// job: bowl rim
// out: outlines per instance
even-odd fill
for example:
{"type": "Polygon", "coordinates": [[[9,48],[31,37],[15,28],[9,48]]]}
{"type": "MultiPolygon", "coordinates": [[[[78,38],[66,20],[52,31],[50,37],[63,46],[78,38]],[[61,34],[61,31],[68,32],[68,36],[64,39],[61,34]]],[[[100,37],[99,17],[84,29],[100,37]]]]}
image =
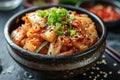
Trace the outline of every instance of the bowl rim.
{"type": "Polygon", "coordinates": [[[104,24],[101,19],[94,14],[89,11],[82,8],[78,8],[70,5],[65,5],[61,4],[59,5],[45,5],[33,7],[26,9],[23,10],[17,13],[8,20],[4,28],[4,35],[6,42],[7,40],[8,45],[12,46],[12,48],[13,48],[21,52],[21,53],[30,57],[40,58],[53,59],[53,58],[56,59],[63,59],[77,57],[83,56],[92,52],[102,45],[102,44],[105,40],[107,35],[106,33],[106,29],[104,25],[104,24]],[[77,10],[85,13],[90,15],[91,16],[95,18],[93,19],[96,19],[100,25],[102,29],[102,33],[101,36],[97,42],[89,48],[87,50],[79,52],[75,52],[74,54],[62,56],[57,56],[59,55],[55,56],[51,55],[37,54],[33,52],[31,52],[22,48],[13,42],[14,41],[10,38],[9,29],[10,25],[11,27],[11,22],[12,22],[19,16],[23,14],[27,14],[25,13],[28,12],[34,11],[38,9],[44,9],[49,8],[52,7],[57,7],[70,8],[71,10],[74,9],[76,11],[77,10]]]}
{"type": "MultiPolygon", "coordinates": [[[[74,6],[78,7],[82,7],[83,2],[84,3],[91,2],[89,3],[96,2],[103,2],[104,4],[104,2],[115,7],[115,8],[119,9],[120,12],[120,2],[116,0],[91,0],[93,1],[87,0],[83,0],[82,2],[80,1],[74,6]]],[[[106,24],[113,23],[115,22],[119,22],[120,21],[120,17],[119,19],[110,21],[102,21],[106,24]]],[[[95,13],[95,15],[96,15],[96,14],[95,13]]]]}

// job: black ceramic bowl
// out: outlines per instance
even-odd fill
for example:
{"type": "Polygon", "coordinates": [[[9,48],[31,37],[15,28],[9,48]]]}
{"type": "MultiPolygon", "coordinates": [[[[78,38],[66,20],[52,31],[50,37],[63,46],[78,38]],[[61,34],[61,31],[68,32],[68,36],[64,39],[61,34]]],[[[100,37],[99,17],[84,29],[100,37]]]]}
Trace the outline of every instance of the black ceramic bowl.
{"type": "MultiPolygon", "coordinates": [[[[98,4],[109,5],[113,7],[119,14],[120,12],[120,2],[116,0],[83,0],[81,3],[81,1],[76,4],[76,7],[82,7],[82,9],[85,5],[89,6],[92,6],[98,4]]],[[[120,23],[120,17],[119,19],[111,21],[104,21],[106,27],[108,27],[108,29],[116,28],[119,27],[120,23]]],[[[104,13],[103,12],[103,14],[104,14],[104,13]]]]}
{"type": "Polygon", "coordinates": [[[38,75],[45,78],[49,78],[55,79],[66,78],[74,76],[80,73],[82,73],[87,69],[85,68],[89,68],[92,64],[98,60],[104,51],[105,47],[106,31],[105,27],[103,23],[97,16],[90,12],[81,8],[77,8],[72,6],[64,5],[49,5],[45,6],[42,6],[30,8],[22,11],[16,14],[11,18],[8,21],[5,26],[4,32],[5,38],[7,42],[7,45],[9,53],[14,60],[21,66],[28,71],[38,75]],[[86,50],[82,52],[78,52],[71,55],[65,56],[52,56],[40,54],[35,54],[24,49],[15,44],[10,37],[11,32],[24,22],[20,20],[19,21],[17,24],[16,21],[17,19],[21,19],[21,17],[25,15],[27,12],[31,12],[36,10],[39,9],[44,9],[49,8],[54,6],[59,7],[63,7],[69,10],[78,11],[76,12],[81,13],[88,14],[90,18],[94,21],[96,26],[97,26],[97,29],[99,36],[100,39],[93,46],[86,50]]]}

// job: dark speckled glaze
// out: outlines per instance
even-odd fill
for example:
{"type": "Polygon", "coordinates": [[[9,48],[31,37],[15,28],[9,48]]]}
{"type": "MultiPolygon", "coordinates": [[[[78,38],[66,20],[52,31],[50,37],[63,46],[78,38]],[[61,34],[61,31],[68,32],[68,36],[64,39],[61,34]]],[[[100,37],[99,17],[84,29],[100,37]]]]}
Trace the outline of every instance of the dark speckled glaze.
{"type": "MultiPolygon", "coordinates": [[[[102,4],[109,5],[113,6],[120,14],[120,2],[116,0],[83,0],[82,2],[78,2],[76,5],[76,7],[83,7],[83,5],[88,5],[86,4],[94,5],[99,3],[102,4]]],[[[108,26],[108,30],[114,28],[115,26],[115,28],[119,27],[120,23],[120,19],[119,19],[112,21],[104,22],[106,26],[107,28],[108,26]]]]}
{"type": "Polygon", "coordinates": [[[7,42],[7,45],[9,53],[14,60],[22,67],[26,70],[34,74],[35,74],[44,78],[55,79],[65,78],[72,77],[80,73],[82,73],[93,64],[98,60],[104,51],[105,49],[106,31],[105,27],[103,23],[97,16],[90,12],[81,8],[77,8],[72,6],[66,5],[45,5],[47,6],[42,6],[30,8],[22,11],[16,14],[11,18],[8,21],[5,26],[4,32],[5,38],[7,42]],[[97,30],[100,38],[98,42],[88,49],[82,52],[78,52],[71,55],[65,56],[52,56],[40,54],[35,54],[26,50],[23,49],[17,45],[11,40],[10,35],[12,31],[16,28],[22,23],[23,23],[20,19],[19,24],[17,24],[15,23],[16,19],[20,18],[28,12],[35,11],[37,9],[44,9],[49,8],[54,6],[59,7],[63,7],[69,10],[77,11],[79,13],[83,13],[88,14],[90,18],[94,21],[96,26],[97,26],[97,30]]]}

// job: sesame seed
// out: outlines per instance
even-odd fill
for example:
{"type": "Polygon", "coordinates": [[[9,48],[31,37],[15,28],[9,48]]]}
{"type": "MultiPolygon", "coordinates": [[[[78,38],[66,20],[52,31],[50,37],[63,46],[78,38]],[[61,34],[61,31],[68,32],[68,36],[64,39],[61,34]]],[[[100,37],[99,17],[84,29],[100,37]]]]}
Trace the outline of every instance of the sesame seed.
{"type": "Polygon", "coordinates": [[[87,33],[85,36],[88,37],[87,33]]]}
{"type": "Polygon", "coordinates": [[[99,73],[98,75],[97,73],[97,77],[100,77],[99,73]]]}
{"type": "Polygon", "coordinates": [[[100,71],[100,75],[101,74],[104,72],[100,71]]]}
{"type": "Polygon", "coordinates": [[[61,40],[63,40],[63,37],[61,37],[61,40]]]}
{"type": "Polygon", "coordinates": [[[87,30],[87,28],[84,29],[87,30]]]}
{"type": "Polygon", "coordinates": [[[86,76],[86,73],[83,73],[84,76],[86,76]]]}
{"type": "Polygon", "coordinates": [[[101,62],[103,64],[107,64],[106,60],[103,59],[101,62]]]}
{"type": "Polygon", "coordinates": [[[117,66],[117,63],[114,63],[113,66],[117,66]]]}
{"type": "Polygon", "coordinates": [[[89,76],[89,78],[92,78],[92,76],[89,76]]]}
{"type": "Polygon", "coordinates": [[[78,38],[77,34],[75,37],[76,38],[78,38]]]}
{"type": "Polygon", "coordinates": [[[104,78],[107,78],[107,72],[104,76],[104,78]]]}
{"type": "Polygon", "coordinates": [[[96,70],[100,70],[100,68],[98,67],[96,67],[96,70]]]}
{"type": "Polygon", "coordinates": [[[97,59],[97,57],[94,57],[94,59],[97,59]]]}
{"type": "Polygon", "coordinates": [[[93,80],[96,80],[97,79],[96,75],[93,80]]]}
{"type": "Polygon", "coordinates": [[[99,60],[98,62],[97,60],[97,64],[100,64],[99,60]]]}
{"type": "Polygon", "coordinates": [[[107,73],[103,72],[101,73],[105,74],[107,73]]]}
{"type": "Polygon", "coordinates": [[[110,71],[109,74],[112,74],[112,71],[110,71]]]}
{"type": "Polygon", "coordinates": [[[92,79],[95,80],[96,80],[96,78],[92,79]]]}
{"type": "Polygon", "coordinates": [[[95,75],[95,80],[97,78],[95,75]]]}
{"type": "Polygon", "coordinates": [[[91,74],[94,74],[94,72],[91,72],[91,74]]]}
{"type": "Polygon", "coordinates": [[[102,54],[102,58],[105,58],[107,56],[103,55],[102,54]]]}
{"type": "Polygon", "coordinates": [[[117,73],[120,74],[120,70],[119,69],[117,73]]]}

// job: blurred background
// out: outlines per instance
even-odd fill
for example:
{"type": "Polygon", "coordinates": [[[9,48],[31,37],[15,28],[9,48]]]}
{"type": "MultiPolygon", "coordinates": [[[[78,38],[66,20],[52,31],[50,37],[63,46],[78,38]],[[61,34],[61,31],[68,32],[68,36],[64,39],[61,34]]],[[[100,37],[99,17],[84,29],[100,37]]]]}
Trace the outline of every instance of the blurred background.
{"type": "Polygon", "coordinates": [[[33,6],[36,6],[48,4],[67,4],[74,5],[79,1],[83,1],[81,0],[0,0],[0,10],[9,10],[17,8],[23,1],[23,4],[25,8],[33,6]]]}

